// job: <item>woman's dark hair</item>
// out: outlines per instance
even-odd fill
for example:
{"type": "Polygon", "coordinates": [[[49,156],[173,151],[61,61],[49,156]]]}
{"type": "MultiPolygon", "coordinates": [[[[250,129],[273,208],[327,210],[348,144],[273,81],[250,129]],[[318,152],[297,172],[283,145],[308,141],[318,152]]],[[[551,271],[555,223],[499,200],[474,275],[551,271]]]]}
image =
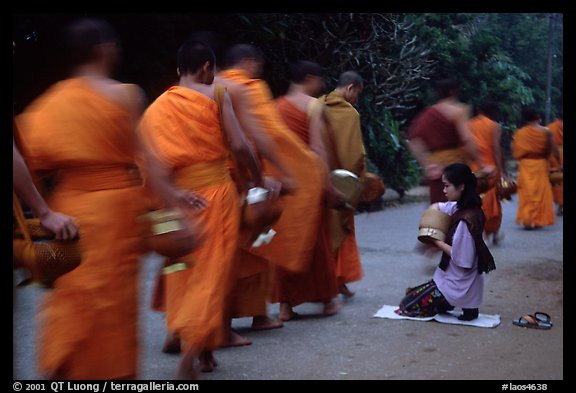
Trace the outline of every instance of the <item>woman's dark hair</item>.
{"type": "Polygon", "coordinates": [[[481,207],[483,201],[476,191],[477,183],[477,179],[476,177],[468,165],[461,163],[455,163],[449,165],[444,168],[443,174],[447,181],[457,187],[464,184],[464,188],[461,196],[457,203],[457,207],[460,209],[465,209],[475,207],[481,207]]]}

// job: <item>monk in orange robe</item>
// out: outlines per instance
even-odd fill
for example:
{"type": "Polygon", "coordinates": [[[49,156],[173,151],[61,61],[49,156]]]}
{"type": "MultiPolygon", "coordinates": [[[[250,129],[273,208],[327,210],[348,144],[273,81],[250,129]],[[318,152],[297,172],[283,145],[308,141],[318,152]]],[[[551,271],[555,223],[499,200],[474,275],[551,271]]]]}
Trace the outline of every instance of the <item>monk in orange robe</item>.
{"type": "MultiPolygon", "coordinates": [[[[332,92],[319,98],[325,106],[325,110],[327,122],[326,144],[330,165],[330,170],[339,169],[349,170],[361,179],[365,172],[365,150],[362,139],[359,114],[353,106],[357,101],[363,89],[363,81],[360,75],[353,71],[348,71],[341,74],[336,87],[332,92]]],[[[360,280],[363,276],[359,250],[356,242],[353,209],[330,209],[331,228],[330,232],[332,249],[336,256],[336,272],[340,293],[349,297],[355,294],[347,288],[348,283],[360,280]]]]}
{"type": "Polygon", "coordinates": [[[523,108],[522,117],[526,125],[517,130],[513,136],[512,145],[512,156],[519,161],[517,182],[518,186],[518,209],[516,219],[517,224],[523,225],[525,229],[533,229],[547,225],[555,224],[552,189],[549,179],[548,159],[552,151],[552,135],[549,129],[540,125],[540,116],[537,111],[532,108],[523,108]]]}
{"type": "Polygon", "coordinates": [[[178,379],[197,379],[196,361],[200,360],[200,371],[210,371],[217,365],[211,352],[225,343],[227,306],[236,278],[235,257],[238,241],[240,210],[238,193],[229,171],[227,161],[230,153],[227,144],[237,159],[238,165],[245,168],[256,186],[262,186],[261,169],[253,152],[239,127],[228,94],[225,98],[221,125],[218,106],[214,100],[214,76],[215,58],[212,49],[202,42],[186,41],[178,50],[179,85],[170,88],[153,102],[143,115],[139,131],[150,158],[159,161],[162,174],[151,178],[163,180],[150,185],[169,206],[181,206],[191,195],[200,194],[202,209],[186,209],[187,218],[202,228],[203,233],[201,245],[185,257],[179,258],[173,265],[186,266],[165,276],[165,295],[166,321],[168,330],[181,340],[181,358],[177,374],[178,379]]]}
{"type": "MultiPolygon", "coordinates": [[[[261,286],[250,286],[262,294],[270,295],[271,287],[270,279],[257,278],[256,274],[270,274],[270,263],[292,272],[301,272],[306,270],[314,249],[322,195],[324,175],[317,164],[318,158],[308,148],[284,123],[277,109],[269,88],[265,81],[259,78],[264,60],[256,47],[245,44],[240,44],[228,49],[226,57],[227,68],[219,73],[216,82],[224,84],[230,93],[234,107],[244,131],[252,142],[262,160],[266,175],[280,180],[283,188],[289,186],[289,193],[280,197],[284,206],[283,211],[277,223],[272,226],[276,233],[270,243],[256,247],[244,246],[240,263],[241,277],[268,284],[266,290],[261,286]],[[254,264],[260,265],[260,269],[253,269],[254,264]]],[[[279,323],[269,321],[267,315],[262,315],[267,299],[260,295],[253,296],[246,292],[239,291],[239,296],[232,302],[233,317],[249,316],[260,317],[264,326],[277,327],[279,323]]]]}
{"type": "Polygon", "coordinates": [[[138,367],[138,281],[139,259],[144,253],[139,226],[136,217],[143,212],[142,199],[142,184],[136,165],[138,152],[134,129],[143,107],[143,95],[138,88],[110,79],[118,52],[114,33],[106,22],[93,19],[81,19],[70,25],[67,36],[74,45],[67,53],[74,55],[72,76],[53,85],[30,105],[17,119],[23,155],[31,168],[39,177],[48,172],[54,175],[53,187],[46,198],[50,208],[75,218],[79,226],[82,260],[80,266],[56,280],[54,288],[49,291],[39,313],[39,366],[42,374],[51,379],[136,379],[138,367]],[[86,40],[87,35],[99,37],[101,41],[86,40]]]}
{"type": "MultiPolygon", "coordinates": [[[[561,113],[554,121],[547,125],[547,126],[552,132],[554,143],[558,151],[559,161],[556,159],[554,153],[550,158],[550,170],[563,170],[563,117],[561,113]]],[[[553,199],[557,206],[557,216],[563,216],[563,180],[557,184],[553,184],[553,199]]]]}
{"type": "MultiPolygon", "coordinates": [[[[306,302],[322,302],[324,306],[323,315],[332,315],[338,311],[340,305],[335,299],[339,292],[336,277],[336,260],[331,248],[330,240],[329,211],[327,201],[324,197],[320,202],[321,213],[317,227],[315,251],[310,257],[309,268],[303,273],[290,273],[279,267],[275,269],[273,293],[271,299],[272,303],[280,302],[280,320],[287,321],[297,315],[292,308],[306,302]]],[[[292,65],[292,79],[287,94],[276,100],[279,111],[287,126],[318,155],[319,160],[318,164],[323,168],[325,179],[325,193],[333,192],[328,170],[329,163],[323,140],[325,131],[323,107],[320,101],[314,98],[324,87],[322,67],[316,63],[308,61],[300,61],[292,65]]]]}
{"type": "MultiPolygon", "coordinates": [[[[479,156],[484,163],[496,168],[492,176],[498,182],[501,176],[508,177],[503,162],[503,157],[501,147],[501,127],[495,120],[498,113],[496,104],[492,102],[485,102],[479,106],[479,113],[468,122],[468,126],[479,156]]],[[[484,233],[488,239],[491,235],[494,245],[503,239],[503,235],[499,232],[502,222],[502,209],[501,202],[496,193],[495,181],[492,185],[482,196],[482,206],[486,219],[484,233]]],[[[474,171],[478,171],[482,168],[476,163],[472,163],[470,168],[474,171]]]]}

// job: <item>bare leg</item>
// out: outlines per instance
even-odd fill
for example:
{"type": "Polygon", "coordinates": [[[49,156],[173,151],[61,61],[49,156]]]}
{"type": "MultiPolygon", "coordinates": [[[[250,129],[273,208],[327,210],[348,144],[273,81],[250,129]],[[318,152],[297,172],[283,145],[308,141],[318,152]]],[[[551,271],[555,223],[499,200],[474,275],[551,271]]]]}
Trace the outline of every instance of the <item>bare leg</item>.
{"type": "Polygon", "coordinates": [[[254,316],[251,328],[253,330],[265,330],[279,328],[283,327],[283,323],[281,319],[274,320],[265,315],[261,316],[254,316]]]}
{"type": "Polygon", "coordinates": [[[342,300],[338,299],[335,298],[324,302],[324,304],[323,315],[328,316],[334,315],[335,314],[339,312],[342,307],[342,300]]]}
{"type": "Polygon", "coordinates": [[[226,342],[221,346],[224,347],[232,347],[250,345],[253,343],[247,338],[242,336],[235,331],[231,326],[232,321],[230,318],[230,324],[227,330],[228,330],[228,338],[226,342]]]}
{"type": "Polygon", "coordinates": [[[355,293],[351,291],[350,290],[346,285],[347,284],[342,284],[340,287],[340,288],[339,292],[346,297],[351,297],[355,295],[355,293]]]}
{"type": "Polygon", "coordinates": [[[199,357],[200,372],[212,372],[217,365],[218,365],[213,355],[213,351],[202,351],[199,357]]]}
{"type": "Polygon", "coordinates": [[[298,314],[292,310],[292,308],[290,304],[286,302],[281,302],[280,305],[279,319],[282,321],[288,321],[298,316],[298,314]]]}
{"type": "Polygon", "coordinates": [[[169,332],[168,331],[162,350],[162,352],[170,354],[175,354],[180,353],[181,349],[181,347],[180,338],[176,334],[169,332]]]}
{"type": "Polygon", "coordinates": [[[198,359],[197,353],[190,351],[181,355],[180,361],[178,367],[176,378],[183,380],[195,380],[199,379],[198,367],[196,363],[198,359]]]}

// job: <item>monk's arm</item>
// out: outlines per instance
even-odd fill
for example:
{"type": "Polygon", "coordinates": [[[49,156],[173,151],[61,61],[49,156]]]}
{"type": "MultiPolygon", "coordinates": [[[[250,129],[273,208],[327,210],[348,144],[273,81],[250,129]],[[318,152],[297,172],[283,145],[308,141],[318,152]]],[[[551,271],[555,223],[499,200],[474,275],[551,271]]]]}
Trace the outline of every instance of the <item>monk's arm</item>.
{"type": "Polygon", "coordinates": [[[258,120],[252,113],[250,106],[250,99],[245,91],[238,90],[233,93],[237,95],[234,100],[238,115],[238,119],[242,125],[242,129],[247,133],[253,141],[259,154],[278,169],[282,176],[281,182],[282,182],[284,191],[291,192],[296,188],[293,180],[293,176],[279,154],[277,154],[278,148],[274,140],[267,135],[266,131],[262,129],[258,120]]]}
{"type": "Polygon", "coordinates": [[[61,240],[66,240],[75,238],[78,234],[78,227],[73,218],[50,209],[34,184],[27,166],[15,143],[13,141],[13,188],[20,200],[33,211],[34,215],[39,218],[42,225],[55,234],[56,239],[61,240]]]}
{"type": "Polygon", "coordinates": [[[494,157],[499,173],[506,176],[507,174],[506,169],[504,163],[504,157],[503,152],[501,146],[501,133],[502,135],[501,126],[497,123],[496,129],[494,133],[493,146],[494,157]]]}
{"type": "Polygon", "coordinates": [[[310,143],[310,147],[321,159],[323,163],[325,163],[328,168],[329,160],[327,150],[324,141],[325,136],[327,132],[326,127],[326,123],[324,110],[323,109],[313,115],[310,120],[309,131],[310,143]]]}
{"type": "Polygon", "coordinates": [[[561,165],[560,156],[559,150],[557,145],[554,141],[552,133],[548,128],[547,133],[547,139],[548,137],[547,146],[547,152],[548,152],[547,156],[553,155],[554,158],[558,164],[559,165],[561,165]]]}
{"type": "Polygon", "coordinates": [[[223,119],[223,128],[233,154],[239,167],[247,169],[255,186],[263,186],[263,176],[262,169],[258,160],[240,125],[233,108],[230,96],[226,93],[224,96],[224,104],[222,113],[223,119]]]}
{"type": "Polygon", "coordinates": [[[200,210],[207,206],[207,201],[199,194],[179,188],[174,184],[171,169],[162,162],[155,154],[152,147],[145,142],[141,129],[138,133],[137,144],[142,156],[142,160],[146,176],[146,184],[160,199],[167,207],[176,208],[180,207],[185,208],[190,208],[196,210],[200,210]]]}

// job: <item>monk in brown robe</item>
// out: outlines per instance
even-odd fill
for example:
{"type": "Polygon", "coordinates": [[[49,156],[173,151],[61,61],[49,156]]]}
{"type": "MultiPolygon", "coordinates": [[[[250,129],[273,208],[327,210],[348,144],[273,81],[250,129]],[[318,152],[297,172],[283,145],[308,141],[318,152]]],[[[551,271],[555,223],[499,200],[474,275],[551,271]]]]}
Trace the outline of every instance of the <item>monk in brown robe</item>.
{"type": "Polygon", "coordinates": [[[322,197],[324,175],[317,163],[319,159],[284,123],[278,111],[267,83],[260,78],[264,61],[261,52],[252,45],[240,44],[228,49],[225,60],[226,68],[217,75],[216,83],[224,83],[231,96],[234,107],[244,131],[252,143],[262,160],[265,175],[279,180],[282,184],[282,188],[288,188],[289,193],[280,197],[284,206],[283,211],[277,223],[272,226],[276,234],[270,243],[255,248],[249,244],[241,246],[240,276],[242,280],[236,285],[243,289],[236,292],[237,296],[231,304],[232,317],[254,316],[253,328],[258,329],[280,327],[282,322],[270,320],[267,315],[265,306],[271,291],[270,265],[280,266],[291,272],[301,272],[307,269],[315,244],[315,238],[320,211],[320,201],[322,197]]]}
{"type": "MultiPolygon", "coordinates": [[[[562,114],[559,114],[556,119],[546,126],[552,131],[554,143],[558,151],[559,161],[555,158],[556,154],[552,154],[550,158],[550,169],[563,171],[563,118],[562,114]]],[[[563,180],[558,183],[553,185],[553,199],[557,206],[557,216],[563,216],[563,180]]]]}
{"type": "Polygon", "coordinates": [[[526,125],[514,133],[512,141],[512,156],[519,161],[517,178],[518,188],[518,209],[516,219],[517,224],[523,225],[525,229],[534,229],[547,225],[551,225],[555,223],[552,189],[549,179],[549,170],[548,163],[549,157],[553,150],[553,141],[551,131],[540,124],[541,118],[538,112],[534,108],[526,107],[522,109],[522,118],[526,125]]]}
{"type": "Polygon", "coordinates": [[[330,245],[329,209],[326,198],[328,193],[336,194],[331,182],[328,169],[329,163],[323,139],[325,132],[323,106],[320,101],[315,98],[322,90],[324,86],[322,66],[310,61],[299,61],[292,65],[292,76],[291,83],[286,94],[276,100],[277,105],[281,115],[287,126],[318,155],[318,162],[325,174],[325,197],[320,202],[321,213],[317,227],[316,244],[307,271],[300,273],[290,273],[279,267],[275,268],[273,293],[271,299],[272,303],[280,302],[280,309],[279,318],[284,321],[290,320],[297,315],[292,308],[306,302],[323,302],[323,315],[332,315],[338,311],[340,305],[335,299],[339,291],[336,279],[336,261],[330,245]]]}
{"type": "MultiPolygon", "coordinates": [[[[339,169],[349,170],[361,179],[365,172],[365,149],[363,144],[359,113],[353,106],[357,101],[364,87],[362,77],[354,71],[346,71],[340,75],[336,88],[330,93],[319,98],[324,105],[327,122],[326,144],[330,165],[330,170],[339,169]]],[[[354,216],[354,210],[349,208],[330,209],[330,226],[331,247],[336,256],[336,272],[340,294],[349,297],[355,294],[347,287],[348,283],[360,280],[363,275],[359,252],[355,237],[354,216]]]]}
{"type": "Polygon", "coordinates": [[[436,93],[439,101],[424,110],[414,118],[408,130],[408,147],[423,169],[430,189],[430,203],[447,201],[443,191],[443,185],[441,175],[444,167],[450,164],[458,162],[470,165],[475,162],[481,168],[481,172],[487,175],[493,172],[495,166],[488,166],[482,162],[478,154],[468,128],[469,108],[458,100],[459,88],[458,82],[452,79],[443,79],[436,82],[436,93]]]}
{"type": "Polygon", "coordinates": [[[53,379],[136,379],[138,367],[138,275],[139,259],[144,253],[136,217],[143,212],[141,180],[137,168],[137,144],[134,129],[143,107],[143,93],[133,85],[126,85],[110,78],[119,54],[115,35],[108,23],[93,19],[82,19],[73,23],[67,31],[68,52],[73,67],[71,77],[56,83],[32,103],[17,119],[23,155],[38,178],[47,172],[54,176],[52,189],[46,199],[50,208],[75,218],[79,226],[82,260],[80,266],[56,280],[40,309],[39,366],[45,377],[53,379]]]}
{"type": "MultiPolygon", "coordinates": [[[[477,149],[480,159],[486,164],[495,167],[495,171],[492,175],[496,181],[492,182],[491,187],[482,196],[482,208],[486,219],[484,233],[488,239],[491,235],[494,245],[503,239],[503,235],[500,231],[502,220],[502,209],[501,202],[496,193],[495,183],[502,177],[508,178],[503,161],[503,156],[501,146],[501,127],[496,120],[498,113],[498,109],[495,103],[487,101],[479,106],[477,115],[471,119],[468,123],[472,138],[477,149]]],[[[472,163],[470,168],[474,171],[478,171],[481,169],[477,163],[472,163]]]]}
{"type": "Polygon", "coordinates": [[[183,379],[197,378],[196,360],[200,361],[200,371],[211,371],[216,365],[212,352],[226,342],[226,313],[228,300],[236,281],[235,254],[237,249],[240,213],[238,192],[230,174],[227,163],[229,156],[228,144],[240,167],[245,168],[256,186],[262,186],[262,173],[258,161],[239,127],[228,95],[225,93],[221,124],[217,105],[214,99],[214,76],[215,58],[212,49],[199,41],[185,41],[178,51],[179,85],[170,88],[155,100],[144,113],[139,130],[150,157],[160,163],[161,173],[153,178],[160,180],[151,185],[169,206],[185,205],[189,197],[198,194],[202,197],[200,210],[190,209],[185,212],[189,220],[201,226],[203,233],[201,245],[190,254],[175,261],[179,265],[186,264],[186,269],[177,269],[165,277],[166,322],[168,330],[181,341],[182,351],[177,377],[183,379]]]}

